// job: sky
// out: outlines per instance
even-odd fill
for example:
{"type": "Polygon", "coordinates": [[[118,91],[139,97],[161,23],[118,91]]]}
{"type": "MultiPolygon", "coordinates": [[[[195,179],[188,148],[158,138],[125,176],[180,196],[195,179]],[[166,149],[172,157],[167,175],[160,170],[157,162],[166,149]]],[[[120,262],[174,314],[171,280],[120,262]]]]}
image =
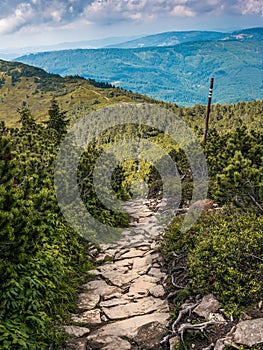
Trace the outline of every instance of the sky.
{"type": "Polygon", "coordinates": [[[196,30],[205,30],[230,31],[243,28],[258,27],[263,27],[263,0],[23,0],[0,0],[0,49],[15,47],[50,45],[63,42],[71,42],[117,36],[131,36],[151,34],[165,31],[196,30]]]}

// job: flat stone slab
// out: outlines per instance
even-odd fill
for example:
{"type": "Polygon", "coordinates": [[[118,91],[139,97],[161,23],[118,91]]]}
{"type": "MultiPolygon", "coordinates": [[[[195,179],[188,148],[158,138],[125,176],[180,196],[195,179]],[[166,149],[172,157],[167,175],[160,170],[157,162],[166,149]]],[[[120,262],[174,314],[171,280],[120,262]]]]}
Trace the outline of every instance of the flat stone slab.
{"type": "Polygon", "coordinates": [[[158,281],[159,280],[155,277],[146,275],[143,275],[136,279],[132,284],[129,289],[129,293],[127,293],[131,296],[132,295],[135,297],[139,297],[146,296],[149,294],[149,290],[153,287],[155,286],[158,281]]]}
{"type": "Polygon", "coordinates": [[[130,302],[130,298],[122,299],[124,298],[113,298],[108,300],[107,300],[100,303],[100,306],[105,307],[111,307],[119,305],[123,305],[128,303],[130,302]]]}
{"type": "Polygon", "coordinates": [[[107,324],[103,326],[97,330],[92,335],[87,338],[91,339],[93,335],[97,335],[102,337],[107,336],[125,336],[129,338],[132,338],[136,336],[139,328],[144,325],[154,322],[158,322],[163,325],[166,326],[169,319],[169,313],[153,313],[147,315],[131,317],[131,318],[107,324]]]}
{"type": "Polygon", "coordinates": [[[130,249],[126,252],[123,254],[118,255],[116,258],[119,260],[129,258],[139,257],[143,257],[145,253],[145,251],[141,250],[138,248],[139,249],[133,248],[130,249]]]}
{"type": "Polygon", "coordinates": [[[71,320],[74,322],[86,324],[96,325],[102,323],[100,316],[100,310],[98,309],[93,309],[95,310],[90,310],[80,314],[71,316],[71,320]]]}
{"type": "Polygon", "coordinates": [[[80,293],[78,296],[78,301],[77,305],[79,309],[85,310],[89,310],[94,309],[99,302],[100,300],[100,295],[96,294],[84,293],[80,293]]]}
{"type": "Polygon", "coordinates": [[[141,315],[145,315],[150,313],[154,311],[165,312],[169,312],[169,310],[166,301],[150,297],[140,299],[136,302],[131,302],[123,305],[119,305],[108,308],[103,306],[103,311],[109,319],[114,320],[126,318],[129,318],[133,316],[141,315]]]}
{"type": "Polygon", "coordinates": [[[93,294],[96,294],[105,297],[105,296],[109,296],[116,293],[120,293],[121,291],[121,289],[115,286],[111,286],[107,284],[104,280],[93,280],[95,281],[91,281],[83,285],[84,288],[88,290],[87,291],[93,294]]]}
{"type": "Polygon", "coordinates": [[[89,333],[90,333],[90,331],[89,329],[85,327],[76,326],[70,325],[72,326],[64,326],[64,330],[69,336],[80,337],[81,337],[89,333]]]}
{"type": "Polygon", "coordinates": [[[86,350],[87,348],[87,339],[80,338],[82,339],[73,339],[66,342],[66,347],[62,349],[67,350],[86,350]]]}
{"type": "Polygon", "coordinates": [[[92,349],[111,350],[129,350],[131,349],[131,345],[128,341],[116,336],[108,336],[100,337],[102,336],[97,336],[92,338],[92,340],[88,343],[90,347],[88,347],[88,349],[92,349]]]}

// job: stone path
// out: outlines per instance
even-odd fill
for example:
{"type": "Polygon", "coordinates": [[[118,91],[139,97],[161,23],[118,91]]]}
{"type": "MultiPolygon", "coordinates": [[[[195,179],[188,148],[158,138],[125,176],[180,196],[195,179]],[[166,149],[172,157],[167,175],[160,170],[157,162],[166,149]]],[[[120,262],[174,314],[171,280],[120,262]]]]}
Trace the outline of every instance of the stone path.
{"type": "Polygon", "coordinates": [[[125,230],[122,240],[112,245],[102,245],[102,250],[97,257],[97,262],[101,264],[94,272],[94,278],[84,285],[80,294],[78,304],[79,312],[71,316],[72,325],[65,327],[66,332],[72,337],[67,343],[65,350],[88,350],[92,349],[113,350],[143,349],[148,350],[161,349],[160,342],[168,331],[166,327],[169,319],[169,310],[164,288],[166,276],[164,271],[162,258],[158,252],[158,246],[156,238],[161,234],[162,230],[153,211],[149,209],[154,204],[150,202],[146,203],[141,199],[126,203],[125,208],[132,218],[131,227],[125,230]]]}

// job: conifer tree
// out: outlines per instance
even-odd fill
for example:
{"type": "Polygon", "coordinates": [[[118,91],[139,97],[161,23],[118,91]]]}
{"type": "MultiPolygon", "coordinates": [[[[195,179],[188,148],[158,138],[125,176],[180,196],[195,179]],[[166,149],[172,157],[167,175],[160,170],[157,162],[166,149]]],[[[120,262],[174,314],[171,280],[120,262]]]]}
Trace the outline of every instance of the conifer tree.
{"type": "Polygon", "coordinates": [[[48,129],[53,129],[53,131],[55,130],[58,140],[59,141],[63,140],[62,139],[65,135],[67,131],[67,128],[69,124],[69,121],[66,116],[67,111],[61,111],[58,103],[54,97],[51,102],[51,106],[48,112],[49,112],[49,119],[47,123],[48,127],[48,129]]]}

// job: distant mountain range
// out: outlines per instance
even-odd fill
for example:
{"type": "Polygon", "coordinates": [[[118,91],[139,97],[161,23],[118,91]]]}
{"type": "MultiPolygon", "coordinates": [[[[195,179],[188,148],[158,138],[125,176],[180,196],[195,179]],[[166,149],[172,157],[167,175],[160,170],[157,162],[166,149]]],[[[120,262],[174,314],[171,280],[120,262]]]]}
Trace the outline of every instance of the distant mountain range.
{"type": "Polygon", "coordinates": [[[0,59],[9,60],[15,59],[17,57],[22,55],[26,55],[32,53],[50,51],[65,50],[69,49],[86,48],[86,49],[91,48],[100,48],[105,47],[110,45],[115,46],[121,43],[128,41],[128,42],[134,39],[139,37],[137,36],[126,36],[122,37],[109,37],[101,39],[85,40],[74,42],[64,42],[57,44],[51,45],[27,47],[17,48],[19,47],[4,49],[0,49],[0,59]]]}
{"type": "Polygon", "coordinates": [[[157,99],[176,103],[180,105],[190,105],[206,103],[208,86],[210,77],[214,76],[215,82],[213,101],[220,103],[235,103],[239,101],[247,101],[263,98],[263,28],[255,28],[238,31],[229,34],[214,32],[173,32],[163,33],[130,41],[120,44],[123,47],[130,45],[140,45],[144,42],[145,47],[137,48],[115,48],[66,50],[40,53],[23,56],[15,60],[45,69],[47,72],[59,74],[63,76],[72,75],[78,75],[119,86],[128,90],[148,95],[157,99]],[[169,45],[177,40],[181,43],[174,45],[169,45]]]}
{"type": "Polygon", "coordinates": [[[239,31],[235,31],[230,33],[226,33],[213,31],[175,31],[167,32],[146,36],[132,40],[123,42],[118,44],[112,44],[107,47],[114,48],[139,48],[143,47],[166,46],[172,46],[183,43],[187,42],[196,41],[240,41],[259,41],[263,40],[263,28],[251,28],[249,29],[244,29],[239,31]]]}

